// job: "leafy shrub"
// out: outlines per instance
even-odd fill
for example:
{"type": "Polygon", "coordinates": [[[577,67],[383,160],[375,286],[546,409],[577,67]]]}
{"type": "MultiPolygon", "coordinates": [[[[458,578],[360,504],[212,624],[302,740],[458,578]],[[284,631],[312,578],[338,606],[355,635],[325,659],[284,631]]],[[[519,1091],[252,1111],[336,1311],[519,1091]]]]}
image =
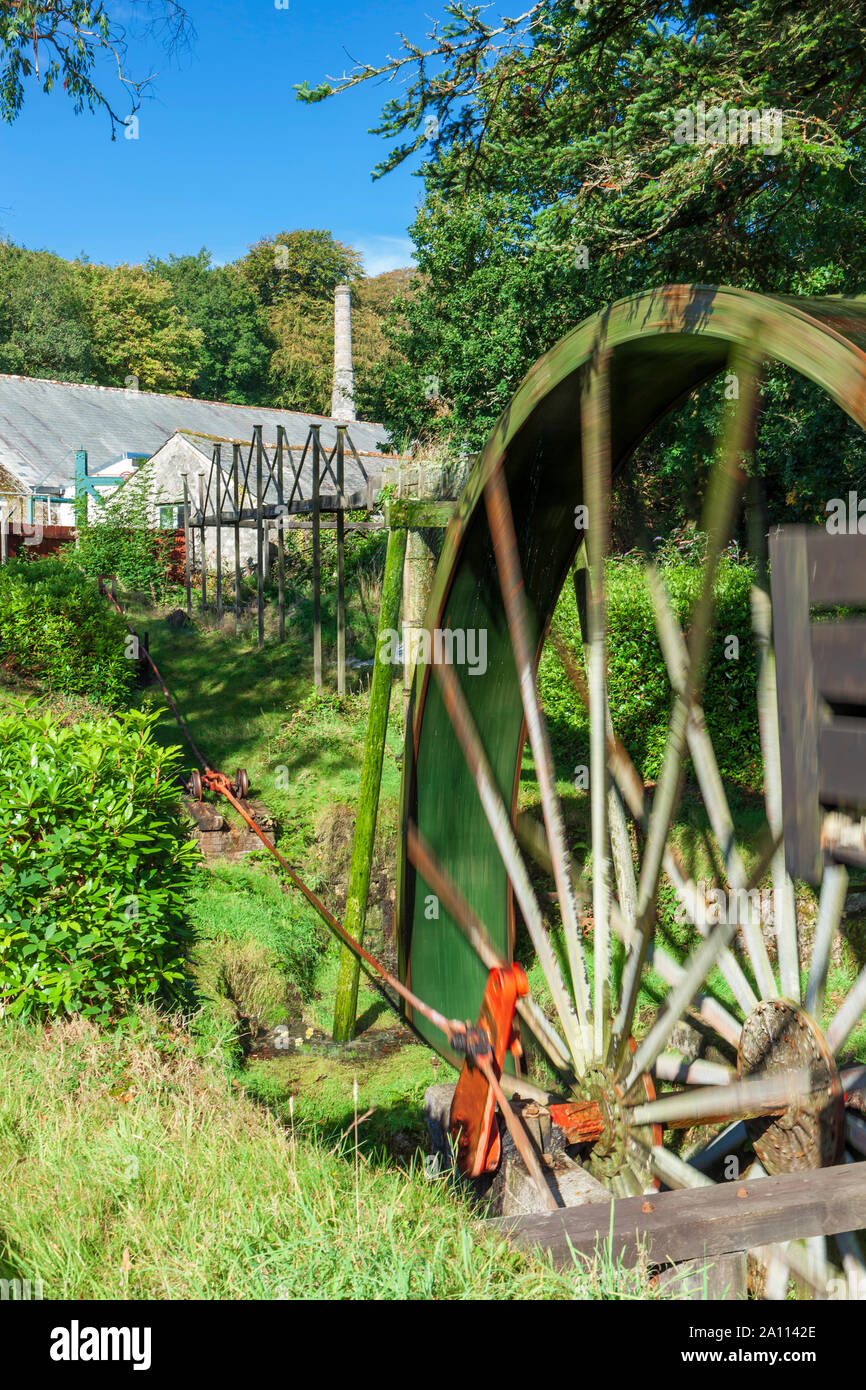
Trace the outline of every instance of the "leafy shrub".
{"type": "Polygon", "coordinates": [[[120,702],[130,688],[134,672],[133,664],[126,656],[126,629],[121,619],[98,592],[95,584],[73,562],[52,556],[13,560],[0,569],[0,660],[19,674],[36,677],[52,692],[84,696],[110,707],[120,702]]]}
{"type": "Polygon", "coordinates": [[[76,1012],[102,1020],[125,1008],[129,1002],[175,991],[184,974],[183,954],[187,933],[181,904],[198,851],[184,841],[176,812],[177,789],[172,777],[178,755],[155,744],[151,731],[155,716],[136,712],[63,727],[52,714],[32,715],[20,706],[0,720],[0,1012],[27,1017],[76,1012]]]}
{"type": "Polygon", "coordinates": [[[153,526],[156,510],[164,498],[153,477],[152,464],[148,462],[142,465],[126,483],[87,514],[82,505],[78,529],[77,565],[94,579],[101,575],[116,575],[125,588],[139,590],[154,589],[159,596],[164,596],[168,571],[175,541],[174,531],[159,531],[153,526]]]}
{"type": "MultiPolygon", "coordinates": [[[[657,639],[651,603],[640,564],[621,560],[609,562],[606,572],[609,638],[609,687],[614,728],[645,778],[656,779],[662,767],[671,703],[671,691],[667,670],[657,639]]],[[[750,598],[753,570],[749,564],[725,557],[719,569],[715,598],[715,622],[706,671],[704,711],[722,776],[750,789],[761,788],[762,768],[757,719],[755,655],[751,632],[750,598]],[[725,655],[728,637],[739,639],[738,659],[725,655]]],[[[587,715],[551,646],[544,648],[539,675],[539,686],[559,762],[588,764],[589,730],[587,715]]],[[[703,578],[699,564],[672,558],[664,563],[662,571],[675,613],[685,631],[703,578]]],[[[554,626],[580,655],[580,628],[572,584],[564,587],[554,618],[554,626]]]]}

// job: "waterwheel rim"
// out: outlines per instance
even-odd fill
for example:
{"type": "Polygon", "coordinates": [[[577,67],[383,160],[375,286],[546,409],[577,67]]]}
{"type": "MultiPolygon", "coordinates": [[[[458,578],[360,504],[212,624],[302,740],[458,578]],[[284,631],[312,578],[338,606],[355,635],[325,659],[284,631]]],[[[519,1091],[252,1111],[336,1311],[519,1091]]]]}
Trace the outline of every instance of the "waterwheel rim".
{"type": "MultiPolygon", "coordinates": [[[[417,993],[452,1017],[475,1017],[491,960],[513,958],[515,899],[542,965],[552,1008],[528,1001],[523,1017],[559,1076],[559,1095],[593,1098],[611,1119],[595,1167],[618,1193],[635,1193],[650,1184],[701,1186],[721,1142],[732,1152],[748,1136],[748,1118],[783,1122],[816,1088],[816,1067],[837,1127],[833,1136],[818,1135],[815,1166],[863,1153],[859,1122],[843,1114],[837,1058],[866,1005],[866,970],[861,973],[826,1031],[813,1038],[844,898],[844,871],[834,866],[821,886],[821,956],[802,962],[790,906],[778,915],[775,966],[750,913],[700,937],[685,962],[667,958],[654,941],[655,895],[661,874],[677,879],[667,841],[702,676],[712,605],[712,571],[727,541],[755,423],[762,362],[781,362],[818,384],[862,427],[866,427],[866,310],[859,302],[774,300],[739,291],[675,287],[624,301],[578,328],[532,369],[479,456],[444,544],[428,615],[431,659],[416,668],[403,787],[404,850],[399,887],[401,967],[417,993]],[[609,872],[608,780],[611,776],[634,819],[640,819],[643,788],[624,751],[610,741],[603,656],[605,633],[603,579],[610,481],[647,430],[690,391],[722,370],[733,374],[740,386],[717,457],[702,614],[693,622],[687,649],[656,573],[653,584],[655,614],[675,696],[665,764],[652,803],[630,919],[609,872]],[[589,620],[590,794],[594,843],[605,846],[587,890],[592,903],[594,967],[590,984],[549,747],[534,685],[538,660],[555,604],[584,538],[574,522],[582,505],[599,523],[585,528],[590,586],[589,620]],[[634,1044],[634,1014],[649,953],[668,986],[668,1011],[675,1020],[694,1005],[722,1040],[738,1049],[738,1065],[681,1067],[669,1055],[670,1028],[662,1015],[634,1044]],[[516,796],[525,735],[532,747],[544,813],[539,850],[551,859],[565,937],[563,959],[553,950],[526,868],[527,826],[518,837],[516,796]],[[771,1052],[756,1061],[753,1033],[767,1024],[760,1010],[772,1002],[784,1036],[802,1039],[802,1066],[785,1075],[771,1052]],[[718,1133],[686,1160],[661,1142],[661,1127],[714,1117],[718,1100],[718,1133]],[[732,1010],[700,989],[713,969],[720,968],[736,1001],[732,1010]],[[612,987],[610,945],[625,936],[626,960],[618,990],[612,987]],[[681,1090],[647,1100],[646,1084],[653,1076],[681,1090]],[[464,634],[463,663],[454,648],[435,634],[464,634]]],[[[804,1277],[825,1270],[826,1247],[814,1241],[802,1260],[796,1251],[772,1257],[775,1282],[793,1267],[804,1277]]],[[[712,755],[704,740],[704,765],[717,839],[729,815],[712,755]]],[[[736,851],[726,856],[728,876],[748,892],[751,882],[736,851]]],[[[770,1171],[777,1150],[785,1161],[783,1136],[762,1147],[770,1171]]],[[[781,853],[777,842],[755,872],[757,882],[781,853]]],[[[767,807],[770,824],[777,831],[778,807],[767,807]]],[[[448,1054],[433,1029],[430,1044],[448,1054]]],[[[756,1156],[749,1173],[767,1171],[756,1156]]]]}

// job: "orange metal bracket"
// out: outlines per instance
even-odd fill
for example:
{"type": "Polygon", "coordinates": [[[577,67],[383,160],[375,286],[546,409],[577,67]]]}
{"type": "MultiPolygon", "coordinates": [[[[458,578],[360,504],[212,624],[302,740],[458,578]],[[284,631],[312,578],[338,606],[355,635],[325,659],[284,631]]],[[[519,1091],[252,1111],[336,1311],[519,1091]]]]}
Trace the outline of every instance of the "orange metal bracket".
{"type": "Polygon", "coordinates": [[[522,1055],[515,1020],[516,1001],[529,993],[528,981],[521,965],[515,964],[510,967],[495,968],[490,971],[476,1029],[467,1033],[467,1054],[457,1084],[452,1104],[449,1129],[457,1145],[457,1167],[463,1175],[475,1178],[498,1167],[501,1151],[499,1132],[495,1117],[495,1099],[490,1084],[479,1067],[474,1064],[473,1055],[487,1055],[497,1079],[501,1076],[506,1054],[510,1051],[516,1056],[522,1055]]]}

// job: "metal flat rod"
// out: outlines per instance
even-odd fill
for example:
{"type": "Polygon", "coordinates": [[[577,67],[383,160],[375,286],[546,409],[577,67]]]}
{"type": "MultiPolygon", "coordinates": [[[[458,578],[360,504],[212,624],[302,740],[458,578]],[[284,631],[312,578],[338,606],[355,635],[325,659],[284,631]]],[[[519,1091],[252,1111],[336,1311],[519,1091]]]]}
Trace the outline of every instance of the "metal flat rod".
{"type": "Polygon", "coordinates": [[[508,812],[495,781],[490,764],[453,667],[442,662],[434,666],[444,705],[474,781],[487,819],[503,860],[540,964],[548,982],[572,1058],[579,1070],[583,1070],[586,1054],[575,1015],[516,840],[508,812]]]}
{"type": "Polygon", "coordinates": [[[554,766],[546,725],[540,710],[535,678],[535,654],[530,641],[530,618],[509,497],[501,464],[493,472],[485,488],[485,502],[518,678],[527,730],[534,760],[542,807],[550,847],[578,1019],[584,1031],[592,1028],[592,1019],[587,972],[576,908],[567,867],[567,852],[560,804],[556,793],[554,766]]]}
{"type": "Polygon", "coordinates": [[[528,1133],[510,1105],[493,1070],[489,1057],[479,1057],[478,1062],[479,1068],[486,1077],[520,1156],[531,1176],[548,1210],[558,1211],[561,1205],[556,1200],[548,1185],[528,1133]]]}
{"type": "Polygon", "coordinates": [[[818,913],[810,968],[806,992],[805,1007],[820,1025],[824,1004],[824,998],[832,948],[841,919],[848,885],[848,872],[846,866],[839,864],[828,864],[824,870],[821,884],[818,913]]]}
{"type": "MultiPolygon", "coordinates": [[[[508,963],[496,950],[482,921],[468,903],[455,883],[438,862],[429,846],[424,841],[414,824],[409,822],[407,834],[407,853],[410,861],[436,895],[445,910],[458,926],[487,969],[501,968],[508,963]]],[[[516,1005],[517,1011],[527,1024],[556,1068],[570,1074],[573,1070],[566,1047],[531,995],[519,997],[516,1005]]]]}

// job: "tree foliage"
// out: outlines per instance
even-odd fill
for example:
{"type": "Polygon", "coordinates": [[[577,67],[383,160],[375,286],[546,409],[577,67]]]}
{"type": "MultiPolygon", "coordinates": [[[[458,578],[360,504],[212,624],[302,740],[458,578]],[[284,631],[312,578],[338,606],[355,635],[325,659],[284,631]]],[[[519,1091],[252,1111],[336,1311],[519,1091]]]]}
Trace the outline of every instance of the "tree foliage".
{"type": "Polygon", "coordinates": [[[117,126],[125,123],[99,73],[100,65],[107,59],[130,102],[130,115],[137,109],[153,78],[135,78],[127,69],[128,42],[131,38],[136,46],[155,37],[168,52],[192,37],[192,26],[179,0],[132,0],[132,4],[114,6],[88,0],[4,0],[0,7],[0,119],[11,124],[21,111],[28,85],[50,94],[59,84],[72,101],[75,111],[102,109],[109,116],[113,140],[117,126]]]}
{"type": "MultiPolygon", "coordinates": [[[[670,282],[727,283],[764,292],[851,295],[866,290],[866,249],[859,231],[866,208],[862,94],[866,68],[866,13],[856,0],[724,0],[709,7],[703,0],[571,3],[542,0],[519,18],[488,24],[479,8],[451,2],[424,45],[406,39],[399,54],[299,93],[316,102],[367,80],[401,76],[399,95],[386,102],[378,132],[396,142],[375,172],[382,174],[421,152],[425,199],[412,228],[420,274],[394,307],[394,358],[383,379],[384,419],[394,433],[451,440],[463,447],[478,448],[533,360],[589,314],[626,295],[670,282]],[[739,113],[753,109],[773,119],[744,126],[739,113]],[[705,122],[713,110],[726,116],[720,125],[705,122]]],[[[838,485],[862,468],[862,451],[840,413],[779,368],[767,382],[762,464],[776,504],[792,498],[809,514],[820,489],[797,481],[804,471],[838,485]]],[[[635,461],[642,486],[680,520],[711,447],[718,400],[710,389],[694,398],[685,425],[665,424],[643,447],[635,461]]]]}
{"type": "Polygon", "coordinates": [[[186,319],[201,335],[196,375],[189,388],[195,396],[241,404],[264,403],[271,353],[266,320],[261,304],[251,284],[236,265],[215,266],[207,249],[203,248],[197,255],[170,256],[166,261],[151,257],[147,264],[147,272],[171,285],[176,306],[186,319]]]}

